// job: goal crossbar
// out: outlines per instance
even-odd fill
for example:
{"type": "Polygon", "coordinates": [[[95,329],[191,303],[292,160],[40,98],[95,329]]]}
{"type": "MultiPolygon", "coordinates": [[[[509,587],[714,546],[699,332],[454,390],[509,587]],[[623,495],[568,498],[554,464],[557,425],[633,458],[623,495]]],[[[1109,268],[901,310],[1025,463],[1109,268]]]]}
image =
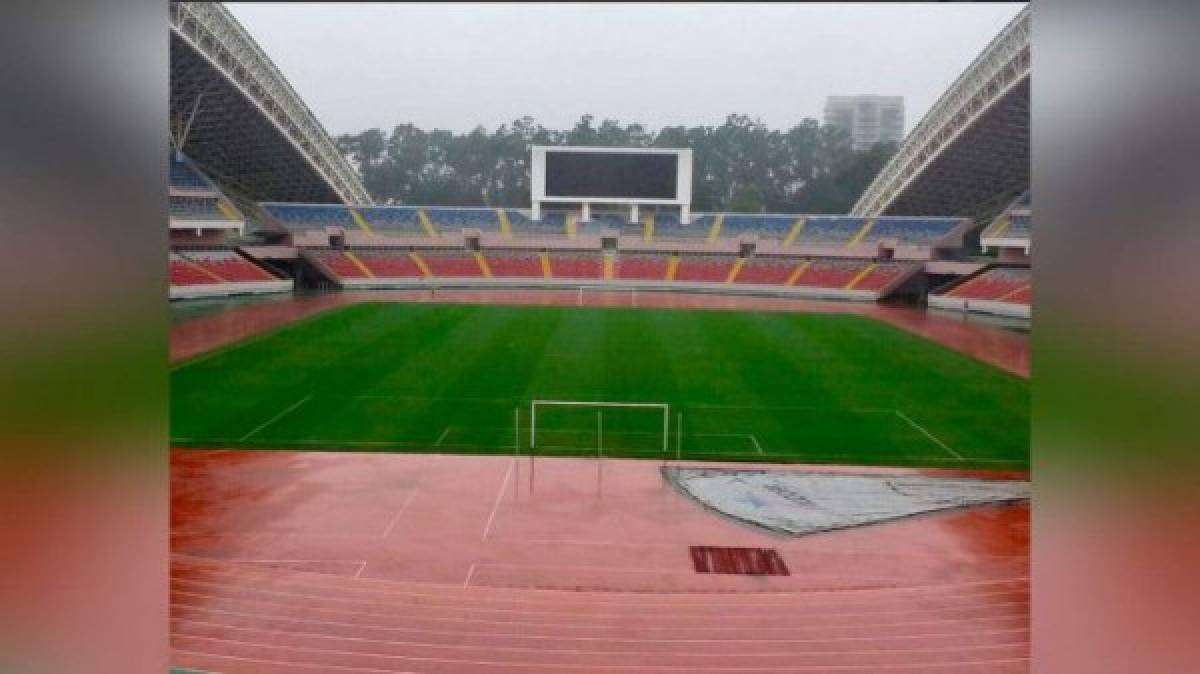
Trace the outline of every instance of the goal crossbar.
{"type": "Polygon", "coordinates": [[[615,401],[585,401],[563,400],[532,400],[530,408],[530,449],[536,448],[536,421],[537,407],[542,406],[573,407],[661,409],[663,414],[663,437],[662,452],[668,452],[670,403],[623,402],[615,401]]]}

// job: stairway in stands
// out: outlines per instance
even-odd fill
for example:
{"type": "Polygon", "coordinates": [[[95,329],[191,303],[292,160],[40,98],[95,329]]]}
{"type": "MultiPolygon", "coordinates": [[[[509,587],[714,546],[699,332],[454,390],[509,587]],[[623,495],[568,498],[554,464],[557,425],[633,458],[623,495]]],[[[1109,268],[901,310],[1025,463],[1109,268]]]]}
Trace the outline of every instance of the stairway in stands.
{"type": "Polygon", "coordinates": [[[445,585],[380,580],[252,564],[179,556],[172,559],[171,590],[172,666],[225,673],[415,672],[904,672],[1013,673],[1029,671],[1028,581],[1021,578],[882,588],[784,592],[700,593],[568,591],[445,585]]]}

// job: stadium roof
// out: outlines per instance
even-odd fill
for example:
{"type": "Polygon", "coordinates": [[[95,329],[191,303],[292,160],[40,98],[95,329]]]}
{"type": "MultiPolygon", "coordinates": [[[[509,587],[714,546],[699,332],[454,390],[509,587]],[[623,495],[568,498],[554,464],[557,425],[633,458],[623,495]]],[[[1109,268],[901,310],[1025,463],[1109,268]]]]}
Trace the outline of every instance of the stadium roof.
{"type": "Polygon", "coordinates": [[[1030,7],[1026,7],[1007,25],[938,100],[856,202],[851,214],[860,216],[891,215],[942,215],[967,216],[979,220],[990,219],[1030,186],[1030,7]]]}
{"type": "Polygon", "coordinates": [[[249,200],[372,204],[372,200],[358,177],[314,115],[254,40],[221,3],[171,2],[170,7],[170,126],[173,142],[224,189],[249,200]]]}

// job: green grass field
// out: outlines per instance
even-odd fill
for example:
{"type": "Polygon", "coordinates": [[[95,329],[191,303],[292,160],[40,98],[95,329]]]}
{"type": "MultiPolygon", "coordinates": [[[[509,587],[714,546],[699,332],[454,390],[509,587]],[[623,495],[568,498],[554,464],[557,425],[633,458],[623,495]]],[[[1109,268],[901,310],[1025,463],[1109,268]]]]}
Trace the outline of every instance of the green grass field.
{"type": "MultiPolygon", "coordinates": [[[[847,315],[379,303],[357,305],[329,312],[180,364],[171,372],[171,428],[174,446],[506,453],[514,452],[514,411],[519,409],[519,452],[530,453],[529,415],[531,399],[649,402],[670,404],[669,456],[695,459],[933,466],[1009,469],[1029,467],[1029,393],[1027,381],[872,319],[847,315]]],[[[538,407],[535,454],[596,456],[599,444],[605,456],[663,458],[663,412],[658,409],[603,409],[538,407]]]]}

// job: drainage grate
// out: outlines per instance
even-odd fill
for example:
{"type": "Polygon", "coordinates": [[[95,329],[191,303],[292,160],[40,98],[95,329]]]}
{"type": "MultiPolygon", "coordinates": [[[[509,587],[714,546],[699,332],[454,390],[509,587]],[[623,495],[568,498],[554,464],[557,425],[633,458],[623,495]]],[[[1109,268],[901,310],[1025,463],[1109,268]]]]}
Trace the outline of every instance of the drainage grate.
{"type": "Polygon", "coordinates": [[[790,575],[787,566],[775,549],[692,546],[690,552],[696,573],[738,574],[747,575],[772,575],[785,576],[790,575]]]}

